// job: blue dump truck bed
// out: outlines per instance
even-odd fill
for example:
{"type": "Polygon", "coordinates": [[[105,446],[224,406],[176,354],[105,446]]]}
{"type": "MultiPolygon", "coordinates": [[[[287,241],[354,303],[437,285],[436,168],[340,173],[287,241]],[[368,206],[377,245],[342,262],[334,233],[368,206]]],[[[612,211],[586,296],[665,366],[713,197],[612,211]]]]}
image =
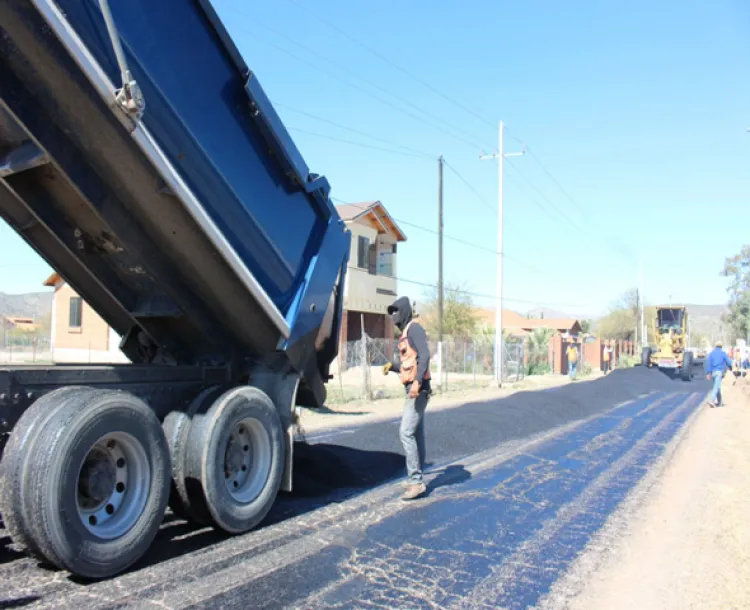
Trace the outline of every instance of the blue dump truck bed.
{"type": "Polygon", "coordinates": [[[110,0],[109,6],[123,54],[145,105],[136,112],[124,110],[115,95],[124,84],[112,37],[98,0],[0,0],[0,213],[123,337],[121,348],[135,364],[230,365],[240,372],[249,362],[282,363],[303,375],[300,397],[316,405],[325,399],[323,385],[336,352],[350,236],[330,201],[328,181],[309,170],[253,74],[243,61],[208,0],[110,0]]]}

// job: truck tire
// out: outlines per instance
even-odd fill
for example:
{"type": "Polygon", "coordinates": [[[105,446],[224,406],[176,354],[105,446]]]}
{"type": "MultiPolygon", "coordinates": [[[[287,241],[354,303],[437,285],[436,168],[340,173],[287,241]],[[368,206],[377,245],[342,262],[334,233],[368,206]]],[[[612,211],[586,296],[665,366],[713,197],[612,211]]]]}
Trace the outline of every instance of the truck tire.
{"type": "Polygon", "coordinates": [[[280,417],[271,399],[260,389],[246,386],[232,389],[224,393],[205,411],[198,413],[192,420],[185,456],[185,476],[188,481],[195,481],[215,525],[228,533],[243,533],[255,527],[266,515],[275,501],[282,479],[285,459],[284,436],[280,417]]]}
{"type": "Polygon", "coordinates": [[[683,361],[682,366],[680,371],[682,380],[688,382],[692,380],[693,376],[693,356],[692,352],[686,351],[683,356],[683,361]]]}
{"type": "Polygon", "coordinates": [[[185,411],[171,411],[164,420],[163,427],[169,448],[172,466],[172,478],[169,499],[169,505],[173,512],[179,517],[204,526],[213,525],[213,521],[200,492],[196,494],[190,481],[186,481],[184,473],[185,453],[191,421],[197,412],[207,410],[220,394],[222,388],[216,386],[205,389],[196,396],[185,411]]]}
{"type": "Polygon", "coordinates": [[[28,469],[35,467],[34,457],[35,453],[34,447],[40,433],[49,419],[54,415],[59,407],[69,400],[80,400],[92,389],[84,387],[66,386],[48,393],[37,400],[26,410],[13,428],[3,452],[2,462],[0,462],[0,513],[3,517],[4,525],[14,544],[33,553],[38,551],[36,544],[29,534],[26,519],[28,513],[23,504],[23,491],[28,469]]]}
{"type": "Polygon", "coordinates": [[[29,532],[38,547],[37,554],[57,566],[80,576],[97,579],[115,575],[135,563],[149,548],[160,527],[168,499],[171,467],[168,447],[159,420],[145,403],[130,393],[97,389],[80,400],[67,400],[40,432],[35,451],[34,467],[24,488],[24,503],[28,508],[29,532]]]}
{"type": "Polygon", "coordinates": [[[650,365],[650,360],[652,351],[650,347],[644,347],[642,351],[642,366],[647,367],[647,369],[650,365]]]}

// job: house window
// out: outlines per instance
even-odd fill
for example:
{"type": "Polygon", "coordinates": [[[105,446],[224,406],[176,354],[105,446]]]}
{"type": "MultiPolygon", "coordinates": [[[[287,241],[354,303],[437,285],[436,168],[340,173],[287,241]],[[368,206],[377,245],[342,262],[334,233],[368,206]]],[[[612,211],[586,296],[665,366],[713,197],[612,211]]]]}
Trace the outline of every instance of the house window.
{"type": "Polygon", "coordinates": [[[70,297],[69,318],[69,328],[80,328],[82,324],[82,297],[70,297]]]}
{"type": "Polygon", "coordinates": [[[357,264],[358,268],[365,269],[369,269],[369,238],[360,236],[358,238],[357,264]]]}

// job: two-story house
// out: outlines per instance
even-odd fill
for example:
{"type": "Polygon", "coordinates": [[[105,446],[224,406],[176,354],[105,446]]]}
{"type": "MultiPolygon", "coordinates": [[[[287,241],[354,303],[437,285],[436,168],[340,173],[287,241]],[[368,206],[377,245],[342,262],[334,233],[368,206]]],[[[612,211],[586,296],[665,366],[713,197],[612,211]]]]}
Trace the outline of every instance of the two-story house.
{"type": "Polygon", "coordinates": [[[366,335],[376,339],[390,339],[394,337],[393,322],[387,314],[387,308],[397,297],[397,248],[399,243],[405,242],[407,238],[380,201],[336,206],[337,210],[351,232],[352,244],[344,291],[344,311],[341,334],[342,349],[346,347],[346,343],[360,339],[363,325],[366,335]]]}

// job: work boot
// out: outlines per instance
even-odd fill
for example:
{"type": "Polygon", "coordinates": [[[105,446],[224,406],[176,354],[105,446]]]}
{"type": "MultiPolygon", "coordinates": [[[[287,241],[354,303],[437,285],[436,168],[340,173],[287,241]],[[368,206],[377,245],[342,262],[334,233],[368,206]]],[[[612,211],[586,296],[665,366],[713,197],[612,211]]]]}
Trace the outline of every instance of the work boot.
{"type": "Polygon", "coordinates": [[[405,490],[402,496],[402,500],[412,500],[417,498],[424,494],[427,490],[426,485],[422,482],[418,483],[413,483],[408,485],[405,490]]]}

